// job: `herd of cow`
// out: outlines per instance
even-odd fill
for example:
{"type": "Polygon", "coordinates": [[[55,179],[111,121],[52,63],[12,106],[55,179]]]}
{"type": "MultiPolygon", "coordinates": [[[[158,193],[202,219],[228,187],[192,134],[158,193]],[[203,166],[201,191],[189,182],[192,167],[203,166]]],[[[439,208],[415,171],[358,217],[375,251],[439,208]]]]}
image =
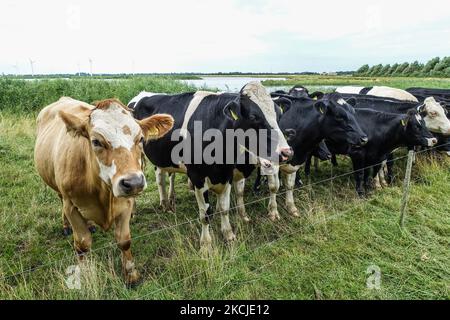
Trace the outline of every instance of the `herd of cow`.
{"type": "MultiPolygon", "coordinates": [[[[371,185],[374,177],[376,186],[385,183],[383,164],[387,162],[388,183],[392,173],[392,152],[397,148],[433,147],[437,145],[450,155],[446,136],[450,136],[450,123],[448,113],[450,106],[450,90],[412,88],[406,91],[384,87],[363,88],[357,87],[344,87],[328,94],[317,92],[311,94],[303,86],[296,86],[288,92],[278,91],[270,94],[259,82],[250,82],[237,93],[219,93],[202,91],[172,95],[143,92],[131,100],[127,107],[114,98],[90,104],[65,97],[43,109],[37,119],[37,136],[35,150],[35,164],[38,172],[47,185],[56,191],[62,201],[64,232],[67,236],[73,231],[75,248],[81,260],[92,244],[92,222],[106,230],[114,225],[116,241],[122,252],[122,265],[125,281],[129,284],[135,284],[139,278],[130,249],[131,239],[129,224],[135,204],[135,197],[146,188],[146,179],[143,172],[144,154],[155,167],[161,207],[165,210],[175,211],[175,173],[186,173],[197,202],[202,227],[200,242],[202,250],[208,251],[211,245],[209,226],[212,210],[208,198],[209,190],[217,195],[216,212],[221,218],[221,230],[225,241],[234,241],[235,235],[229,221],[230,197],[232,186],[235,192],[238,214],[246,221],[250,220],[246,213],[244,197],[245,181],[255,171],[259,172],[254,188],[259,190],[263,169],[276,168],[271,175],[266,173],[270,196],[268,209],[270,220],[280,219],[276,196],[282,179],[284,185],[287,211],[294,216],[300,215],[294,200],[297,171],[304,163],[308,173],[312,156],[335,161],[335,154],[349,155],[355,171],[356,192],[363,197],[371,185]],[[222,148],[224,152],[230,152],[229,145],[235,148],[232,159],[236,159],[239,153],[248,153],[247,162],[174,161],[173,152],[181,140],[195,139],[194,122],[202,123],[202,132],[213,129],[223,134],[222,148]],[[270,132],[265,138],[271,141],[269,151],[276,154],[276,159],[264,157],[261,148],[251,153],[246,143],[235,145],[225,132],[252,129],[270,132]],[[174,140],[173,133],[177,130],[186,132],[174,140]],[[169,176],[169,192],[165,186],[169,176]]],[[[201,142],[201,151],[207,149],[212,142],[208,140],[201,142]]],[[[193,142],[190,156],[194,159],[197,151],[193,142]]]]}

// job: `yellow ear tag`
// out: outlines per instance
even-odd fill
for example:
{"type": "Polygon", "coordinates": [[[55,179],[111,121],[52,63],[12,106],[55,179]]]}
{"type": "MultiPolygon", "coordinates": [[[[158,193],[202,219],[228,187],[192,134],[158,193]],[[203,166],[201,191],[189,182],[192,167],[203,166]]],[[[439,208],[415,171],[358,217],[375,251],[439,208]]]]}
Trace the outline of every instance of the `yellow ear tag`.
{"type": "Polygon", "coordinates": [[[320,113],[324,114],[323,108],[321,107],[319,108],[320,112],[320,113]]]}
{"type": "Polygon", "coordinates": [[[234,120],[238,120],[238,116],[237,116],[235,112],[234,114],[234,111],[230,109],[230,111],[231,115],[234,120]]]}
{"type": "Polygon", "coordinates": [[[405,127],[406,126],[406,122],[403,118],[401,121],[401,124],[405,127]]]}
{"type": "Polygon", "coordinates": [[[284,113],[283,106],[280,106],[280,111],[282,115],[284,113]]]}
{"type": "Polygon", "coordinates": [[[155,127],[151,128],[148,131],[148,136],[151,137],[157,137],[159,134],[159,130],[155,127]]]}

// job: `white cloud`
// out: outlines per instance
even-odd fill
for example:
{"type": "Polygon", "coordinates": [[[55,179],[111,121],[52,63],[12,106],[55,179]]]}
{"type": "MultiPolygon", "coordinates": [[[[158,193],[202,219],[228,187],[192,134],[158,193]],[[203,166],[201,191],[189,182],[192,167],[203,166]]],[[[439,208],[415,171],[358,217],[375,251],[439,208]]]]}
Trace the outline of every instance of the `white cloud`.
{"type": "Polygon", "coordinates": [[[88,56],[94,59],[94,72],[130,72],[134,61],[135,70],[143,72],[221,71],[238,70],[267,71],[267,66],[275,66],[279,69],[289,68],[319,70],[321,64],[316,61],[309,63],[306,59],[322,56],[336,61],[334,68],[329,62],[324,63],[324,68],[342,69],[349,56],[354,61],[364,60],[370,63],[376,53],[379,60],[404,55],[403,49],[407,48],[410,56],[426,56],[447,54],[450,45],[438,36],[447,35],[450,27],[450,3],[435,0],[421,1],[370,1],[365,4],[355,0],[328,1],[320,0],[306,2],[282,0],[250,1],[246,0],[222,1],[201,0],[197,1],[168,0],[162,1],[107,1],[59,0],[24,1],[3,0],[0,4],[0,38],[2,42],[2,53],[0,57],[0,72],[14,72],[13,65],[18,62],[21,72],[29,72],[28,57],[35,59],[37,72],[76,72],[79,64],[82,70],[88,71],[88,56]],[[289,63],[283,64],[283,56],[288,56],[289,63]],[[417,30],[415,34],[408,34],[408,30],[417,30]],[[423,41],[427,44],[426,48],[420,45],[423,41]]]}

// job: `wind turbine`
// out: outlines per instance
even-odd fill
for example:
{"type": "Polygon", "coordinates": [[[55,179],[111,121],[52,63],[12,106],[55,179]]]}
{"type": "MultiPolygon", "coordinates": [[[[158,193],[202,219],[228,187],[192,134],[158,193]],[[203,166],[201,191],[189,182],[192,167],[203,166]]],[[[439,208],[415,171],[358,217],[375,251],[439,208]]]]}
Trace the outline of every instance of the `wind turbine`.
{"type": "Polygon", "coordinates": [[[15,69],[15,75],[17,76],[19,73],[19,67],[17,61],[16,62],[14,65],[11,66],[15,69]]]}
{"type": "Polygon", "coordinates": [[[30,57],[29,60],[31,68],[31,73],[34,78],[34,65],[36,62],[36,60],[32,60],[30,57]]]}
{"type": "Polygon", "coordinates": [[[93,75],[93,62],[92,58],[88,58],[90,66],[90,74],[92,78],[93,75]]]}

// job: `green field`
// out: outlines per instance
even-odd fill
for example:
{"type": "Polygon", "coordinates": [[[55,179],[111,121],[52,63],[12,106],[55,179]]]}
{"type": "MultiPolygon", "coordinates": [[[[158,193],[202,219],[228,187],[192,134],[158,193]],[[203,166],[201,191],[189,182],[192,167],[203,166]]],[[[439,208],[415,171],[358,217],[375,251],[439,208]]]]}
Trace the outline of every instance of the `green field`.
{"type": "MultiPolygon", "coordinates": [[[[66,94],[89,102],[114,96],[126,102],[141,90],[160,92],[180,92],[194,89],[172,79],[147,77],[120,81],[82,80],[27,81],[0,80],[0,299],[272,299],[450,299],[450,185],[450,159],[437,156],[431,159],[419,156],[413,171],[413,181],[405,230],[400,229],[398,223],[405,159],[396,160],[394,186],[374,193],[364,201],[355,196],[352,177],[346,174],[352,170],[348,160],[341,158],[339,168],[333,168],[327,163],[321,165],[318,173],[312,176],[312,186],[296,191],[296,201],[302,216],[296,219],[289,217],[283,207],[283,189],[279,197],[279,209],[283,219],[274,223],[267,219],[267,189],[259,196],[252,195],[250,182],[246,194],[247,210],[252,220],[251,224],[242,222],[233,209],[231,213],[231,222],[238,238],[234,244],[226,245],[221,241],[219,216],[213,219],[214,253],[207,259],[198,252],[200,227],[195,198],[188,190],[186,177],[177,175],[177,214],[161,211],[152,165],[148,165],[146,171],[149,187],[137,200],[137,212],[131,224],[135,262],[143,278],[142,283],[134,289],[125,288],[120,271],[120,251],[116,247],[112,232],[96,231],[91,254],[82,269],[81,290],[68,289],[65,283],[67,267],[77,264],[71,238],[62,237],[61,206],[55,193],[44,185],[33,168],[35,118],[40,108],[66,94]],[[381,285],[379,290],[367,289],[367,269],[376,265],[381,270],[381,285]],[[321,182],[333,176],[337,177],[333,181],[321,182]]],[[[447,79],[407,79],[399,87],[413,86],[448,87],[447,79]]],[[[296,79],[296,84],[329,85],[321,78],[296,79]]],[[[334,83],[348,79],[333,78],[334,83]]],[[[395,156],[403,157],[405,152],[401,151],[395,156]]]]}

